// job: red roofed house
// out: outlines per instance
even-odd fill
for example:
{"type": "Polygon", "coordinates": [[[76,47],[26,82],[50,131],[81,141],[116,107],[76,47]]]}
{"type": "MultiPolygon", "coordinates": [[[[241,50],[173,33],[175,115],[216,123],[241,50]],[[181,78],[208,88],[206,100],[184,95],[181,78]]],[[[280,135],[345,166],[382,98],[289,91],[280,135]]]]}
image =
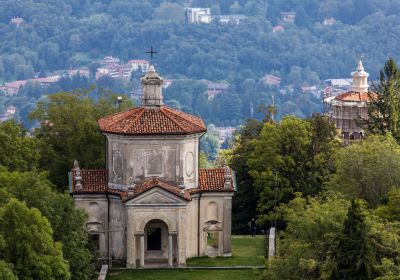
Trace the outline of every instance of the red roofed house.
{"type": "Polygon", "coordinates": [[[369,74],[365,72],[361,61],[359,61],[356,71],[352,72],[353,82],[350,90],[340,94],[335,97],[329,97],[324,101],[329,105],[330,109],[328,115],[330,119],[341,133],[344,141],[355,140],[362,139],[364,132],[362,125],[368,117],[368,104],[374,96],[373,93],[368,92],[368,78],[369,74]]]}
{"type": "Polygon", "coordinates": [[[77,207],[83,209],[88,213],[87,230],[98,245],[99,252],[106,260],[116,259],[125,261],[128,268],[174,266],[185,266],[187,258],[210,255],[215,256],[231,256],[231,205],[235,182],[232,170],[227,167],[212,169],[199,169],[198,159],[199,151],[199,140],[207,130],[201,118],[164,106],[162,92],[163,79],[157,74],[153,66],[150,66],[148,73],[141,78],[143,89],[142,103],[140,107],[117,113],[101,118],[98,122],[101,131],[106,139],[106,170],[81,170],[76,160],[70,176],[70,191],[77,207]],[[207,234],[214,237],[213,247],[207,244],[207,234]]]}

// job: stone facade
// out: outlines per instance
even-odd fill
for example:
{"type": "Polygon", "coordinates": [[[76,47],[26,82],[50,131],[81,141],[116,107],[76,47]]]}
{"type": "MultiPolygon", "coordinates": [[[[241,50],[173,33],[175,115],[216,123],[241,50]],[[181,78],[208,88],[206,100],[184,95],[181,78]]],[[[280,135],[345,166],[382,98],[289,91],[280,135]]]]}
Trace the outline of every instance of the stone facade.
{"type": "Polygon", "coordinates": [[[128,268],[170,266],[185,266],[187,258],[209,255],[218,256],[229,256],[231,252],[231,221],[232,199],[235,184],[234,173],[227,167],[205,170],[198,169],[199,140],[206,130],[203,122],[196,117],[164,107],[162,99],[162,79],[155,71],[154,67],[150,67],[149,73],[142,78],[144,96],[141,107],[109,116],[99,120],[100,129],[107,139],[107,168],[103,170],[80,170],[77,161],[71,173],[71,192],[77,207],[85,210],[88,214],[87,228],[88,232],[98,244],[99,253],[111,263],[111,259],[124,260],[128,268]],[[210,247],[207,243],[207,235],[214,237],[214,245],[210,247]]]}

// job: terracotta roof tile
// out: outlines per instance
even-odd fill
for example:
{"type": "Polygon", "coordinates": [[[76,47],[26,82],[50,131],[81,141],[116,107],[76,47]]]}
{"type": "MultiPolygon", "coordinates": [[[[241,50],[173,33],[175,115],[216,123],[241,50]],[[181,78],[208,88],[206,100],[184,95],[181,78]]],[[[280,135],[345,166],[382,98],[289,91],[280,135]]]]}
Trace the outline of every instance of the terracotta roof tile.
{"type": "MultiPolygon", "coordinates": [[[[191,200],[190,193],[203,192],[234,192],[234,180],[231,176],[231,188],[225,190],[225,168],[216,168],[212,169],[199,169],[199,187],[194,189],[184,190],[182,194],[182,189],[168,184],[158,179],[152,179],[135,186],[132,193],[110,189],[108,189],[108,172],[106,169],[90,170],[81,170],[82,182],[82,190],[76,190],[75,185],[76,184],[75,177],[75,170],[72,171],[72,193],[76,194],[83,193],[108,193],[118,195],[125,200],[135,197],[155,187],[159,187],[186,200],[191,200]]],[[[232,176],[232,170],[229,168],[230,175],[232,176]]]]}
{"type": "Polygon", "coordinates": [[[87,193],[102,193],[106,194],[107,193],[117,195],[119,195],[122,199],[128,196],[128,192],[117,190],[112,189],[108,189],[108,170],[104,169],[98,169],[96,170],[81,170],[82,184],[82,190],[76,190],[75,186],[76,182],[75,177],[76,175],[75,170],[72,170],[72,193],[77,194],[82,193],[80,194],[87,193]]]}
{"type": "Polygon", "coordinates": [[[82,184],[82,190],[76,190],[75,187],[76,182],[75,179],[76,174],[74,170],[72,172],[72,192],[75,193],[85,193],[89,192],[100,193],[104,193],[107,191],[108,181],[108,173],[106,169],[98,169],[96,170],[81,170],[82,184]]]}
{"type": "Polygon", "coordinates": [[[363,102],[367,102],[371,101],[371,99],[375,98],[375,94],[374,93],[366,92],[361,93],[359,92],[350,91],[343,93],[335,97],[335,99],[343,101],[350,101],[363,102]]]}
{"type": "MultiPolygon", "coordinates": [[[[216,168],[212,169],[199,169],[199,187],[198,191],[211,191],[230,192],[234,191],[234,185],[233,178],[231,177],[232,179],[231,184],[232,188],[228,189],[225,189],[225,168],[216,168]]],[[[230,175],[232,176],[232,171],[233,170],[229,169],[230,175]]],[[[193,190],[196,191],[197,189],[193,190]]]]}
{"type": "Polygon", "coordinates": [[[159,187],[171,193],[184,199],[189,201],[191,200],[189,192],[168,184],[164,182],[157,179],[152,179],[150,180],[145,182],[139,185],[136,185],[133,190],[133,194],[126,199],[130,199],[139,195],[147,191],[156,187],[159,187]]]}
{"type": "Polygon", "coordinates": [[[201,133],[206,131],[206,127],[201,119],[186,113],[181,112],[165,106],[163,106],[158,109],[152,109],[140,107],[131,109],[127,111],[115,113],[115,114],[101,118],[98,123],[102,132],[108,133],[128,135],[148,135],[171,134],[176,134],[181,135],[188,134],[201,133]]]}

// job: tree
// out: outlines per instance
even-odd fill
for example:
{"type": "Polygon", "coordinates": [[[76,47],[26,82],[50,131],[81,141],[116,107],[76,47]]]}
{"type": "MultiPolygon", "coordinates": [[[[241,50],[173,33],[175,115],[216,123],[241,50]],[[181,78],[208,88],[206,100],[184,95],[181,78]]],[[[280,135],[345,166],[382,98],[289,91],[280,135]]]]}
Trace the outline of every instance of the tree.
{"type": "Polygon", "coordinates": [[[389,191],[388,196],[388,200],[386,204],[380,206],[376,209],[376,213],[381,217],[388,220],[393,222],[398,221],[400,221],[400,188],[398,187],[394,187],[389,191]]]}
{"type": "MultiPolygon", "coordinates": [[[[38,102],[36,109],[32,112],[31,117],[35,120],[39,121],[42,125],[35,131],[35,135],[41,142],[40,151],[41,157],[40,166],[42,170],[48,170],[50,180],[62,190],[67,186],[67,172],[70,170],[74,160],[78,159],[85,168],[104,168],[105,160],[104,148],[105,142],[104,136],[100,132],[97,124],[97,120],[104,116],[117,111],[116,100],[115,96],[111,95],[107,98],[101,98],[95,101],[88,97],[86,93],[79,90],[71,92],[49,95],[48,101],[38,102]]],[[[131,107],[133,104],[126,99],[122,104],[122,109],[131,107]]]]}
{"type": "Polygon", "coordinates": [[[232,150],[233,150],[233,154],[228,164],[236,172],[237,192],[233,199],[232,220],[233,218],[232,227],[233,232],[238,233],[248,233],[249,229],[247,223],[256,216],[256,208],[259,192],[254,186],[254,182],[253,177],[250,176],[249,171],[250,169],[247,162],[254,150],[254,141],[258,139],[261,130],[263,126],[263,123],[254,119],[249,119],[234,135],[234,140],[232,150]]]}
{"type": "Polygon", "coordinates": [[[214,125],[209,125],[207,128],[207,133],[201,138],[200,143],[200,151],[206,155],[208,160],[211,161],[215,160],[218,154],[218,152],[220,148],[220,138],[219,134],[214,125]]]}
{"type": "Polygon", "coordinates": [[[180,4],[166,2],[162,2],[160,6],[154,10],[154,16],[153,16],[155,20],[166,20],[183,22],[185,13],[183,8],[180,4]]]}
{"type": "Polygon", "coordinates": [[[389,190],[394,186],[400,186],[400,174],[396,171],[400,169],[400,148],[394,139],[390,135],[386,136],[376,136],[372,135],[360,144],[351,145],[335,151],[334,162],[336,172],[332,176],[329,186],[331,189],[342,192],[347,198],[361,198],[366,200],[370,206],[375,207],[385,198],[389,190]]]}
{"type": "Polygon", "coordinates": [[[334,258],[335,265],[333,270],[332,279],[374,279],[375,269],[373,267],[377,265],[376,252],[369,235],[370,228],[366,220],[367,215],[366,211],[367,211],[366,203],[361,200],[352,200],[348,212],[347,217],[344,223],[344,229],[342,235],[340,235],[337,248],[335,249],[334,258]]]}
{"type": "Polygon", "coordinates": [[[37,169],[39,166],[40,155],[38,149],[40,141],[34,138],[30,137],[22,126],[13,120],[0,123],[0,166],[3,166],[12,171],[15,170],[19,170],[23,171],[37,169]]]}
{"type": "Polygon", "coordinates": [[[379,78],[380,81],[378,85],[373,84],[372,89],[373,93],[370,94],[371,98],[371,102],[369,106],[369,117],[367,123],[368,130],[372,133],[384,134],[390,132],[397,141],[400,142],[400,72],[394,59],[390,58],[386,63],[383,69],[381,70],[379,78]]]}
{"type": "Polygon", "coordinates": [[[73,199],[67,193],[60,193],[55,190],[55,186],[48,180],[45,174],[39,174],[32,172],[9,172],[0,170],[0,188],[2,199],[0,202],[0,207],[5,204],[13,197],[25,203],[29,207],[38,209],[41,213],[50,223],[53,230],[52,235],[54,241],[62,243],[62,249],[64,258],[68,261],[72,280],[90,280],[93,274],[92,256],[87,248],[88,241],[88,237],[84,226],[87,218],[83,211],[75,208],[73,199]]]}
{"type": "Polygon", "coordinates": [[[18,280],[17,276],[14,273],[13,268],[12,270],[12,265],[8,264],[2,260],[0,260],[0,280],[18,280]]]}
{"type": "Polygon", "coordinates": [[[283,220],[287,226],[284,231],[278,232],[277,247],[277,256],[267,262],[266,269],[262,274],[261,279],[265,280],[269,279],[273,280],[284,279],[330,279],[324,276],[326,268],[329,263],[329,254],[334,247],[338,234],[343,231],[343,225],[349,204],[339,193],[327,192],[319,195],[313,198],[306,198],[297,192],[295,198],[288,203],[279,205],[271,215],[274,219],[283,220]]]}
{"type": "Polygon", "coordinates": [[[39,210],[33,208],[29,208],[23,203],[15,199],[11,199],[5,206],[0,209],[0,234],[4,240],[4,246],[0,250],[1,259],[14,265],[14,269],[19,279],[56,280],[64,280],[70,279],[69,268],[68,263],[63,259],[61,244],[53,241],[51,227],[47,219],[42,216],[39,210]]]}
{"type": "Polygon", "coordinates": [[[378,279],[396,279],[400,274],[397,257],[400,251],[400,238],[398,224],[385,222],[366,209],[366,203],[360,200],[351,202],[347,200],[339,193],[329,191],[324,192],[313,198],[309,197],[305,198],[299,193],[289,203],[279,205],[271,215],[275,219],[285,221],[286,228],[278,232],[277,247],[277,255],[266,263],[266,269],[261,275],[261,279],[269,280],[288,279],[375,279],[370,277],[383,277],[378,279]]]}
{"type": "Polygon", "coordinates": [[[307,195],[315,195],[322,191],[324,183],[328,181],[330,174],[333,170],[332,165],[331,156],[334,145],[334,128],[329,123],[326,118],[317,115],[309,120],[302,120],[292,116],[284,117],[280,123],[265,123],[258,140],[254,141],[254,150],[247,162],[250,168],[249,173],[254,178],[255,186],[260,190],[260,198],[258,202],[259,222],[263,223],[268,220],[267,214],[273,207],[281,202],[287,202],[292,199],[294,192],[301,192],[307,195]]]}

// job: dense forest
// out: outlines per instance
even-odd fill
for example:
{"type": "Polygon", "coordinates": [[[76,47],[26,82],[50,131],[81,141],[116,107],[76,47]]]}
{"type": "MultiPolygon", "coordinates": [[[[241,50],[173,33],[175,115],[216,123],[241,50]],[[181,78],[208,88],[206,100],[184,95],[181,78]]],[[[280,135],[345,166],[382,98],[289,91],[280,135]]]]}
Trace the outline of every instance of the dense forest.
{"type": "MultiPolygon", "coordinates": [[[[221,24],[216,20],[209,24],[190,24],[186,22],[184,8],[189,5],[187,1],[173,1],[167,2],[158,0],[140,1],[117,0],[107,1],[42,0],[28,2],[24,1],[4,0],[0,8],[0,81],[31,78],[36,74],[43,75],[55,70],[87,66],[92,70],[98,65],[98,60],[110,54],[125,61],[135,58],[147,58],[146,51],[152,45],[159,51],[154,60],[160,73],[166,78],[186,81],[186,87],[176,83],[165,96],[182,109],[202,116],[207,122],[222,126],[237,125],[250,117],[262,118],[263,114],[259,107],[272,102],[272,94],[276,97],[279,118],[287,114],[294,114],[300,117],[306,117],[321,109],[321,101],[311,96],[301,94],[300,85],[317,85],[325,79],[335,77],[349,77],[359,56],[364,55],[364,64],[374,80],[377,76],[379,68],[388,56],[398,57],[397,48],[399,44],[399,1],[379,1],[375,0],[359,1],[317,0],[297,1],[262,0],[242,1],[227,0],[219,1],[198,0],[192,2],[192,7],[210,7],[212,15],[229,14],[242,14],[248,17],[239,24],[221,24]],[[229,94],[219,96],[214,102],[207,102],[204,92],[196,91],[196,79],[219,81],[225,80],[230,83],[229,94]],[[273,74],[282,77],[282,86],[293,85],[293,91],[285,95],[276,88],[266,87],[259,79],[267,74],[273,74]],[[294,23],[282,21],[281,12],[296,12],[294,23]],[[273,33],[272,28],[277,25],[283,25],[286,31],[273,33]],[[324,26],[323,21],[328,18],[336,19],[336,24],[324,26]],[[24,21],[17,26],[9,21],[20,16],[24,21]],[[228,103],[229,112],[221,114],[221,105],[228,103]]],[[[122,90],[126,93],[133,85],[126,84],[122,90]]],[[[24,98],[23,103],[29,103],[30,98],[24,98]]],[[[3,100],[0,106],[11,104],[3,100]]]]}

